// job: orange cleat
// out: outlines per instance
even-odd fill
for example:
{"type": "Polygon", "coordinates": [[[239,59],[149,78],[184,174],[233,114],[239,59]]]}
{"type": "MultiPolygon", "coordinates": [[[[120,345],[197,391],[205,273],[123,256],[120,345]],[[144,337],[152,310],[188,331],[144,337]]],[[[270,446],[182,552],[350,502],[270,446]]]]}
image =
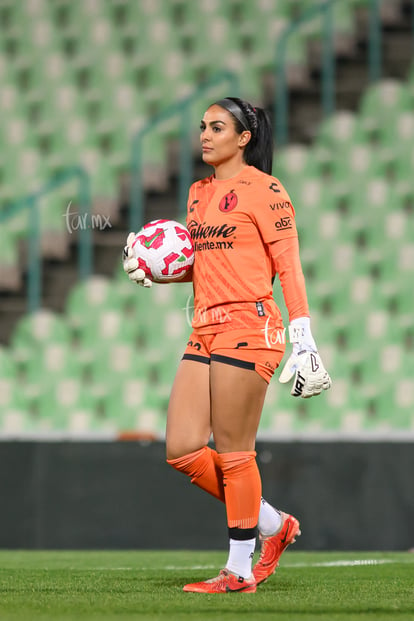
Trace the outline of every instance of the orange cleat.
{"type": "Polygon", "coordinates": [[[214,593],[228,593],[233,592],[252,593],[256,592],[256,581],[253,575],[250,578],[246,579],[231,573],[226,569],[222,569],[217,577],[201,582],[188,584],[183,587],[183,591],[188,592],[213,594],[214,593]]]}
{"type": "Polygon", "coordinates": [[[256,580],[257,585],[265,581],[268,577],[274,573],[277,566],[278,566],[280,557],[288,545],[296,542],[296,537],[301,534],[299,521],[296,518],[288,514],[282,513],[284,520],[281,529],[275,534],[267,537],[259,535],[262,544],[260,556],[258,561],[253,568],[253,574],[256,580]]]}

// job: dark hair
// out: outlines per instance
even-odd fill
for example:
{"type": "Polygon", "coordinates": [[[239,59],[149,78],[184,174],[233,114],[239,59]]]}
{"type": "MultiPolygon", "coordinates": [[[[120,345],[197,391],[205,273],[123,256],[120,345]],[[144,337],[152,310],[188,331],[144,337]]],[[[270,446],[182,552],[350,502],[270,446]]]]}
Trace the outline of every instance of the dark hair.
{"type": "Polygon", "coordinates": [[[218,101],[213,104],[222,107],[232,114],[235,120],[235,128],[238,135],[247,130],[251,132],[251,139],[247,144],[244,151],[244,159],[247,164],[255,167],[268,174],[272,174],[273,146],[273,134],[270,120],[266,111],[262,108],[254,107],[246,101],[233,97],[228,97],[218,101]]]}

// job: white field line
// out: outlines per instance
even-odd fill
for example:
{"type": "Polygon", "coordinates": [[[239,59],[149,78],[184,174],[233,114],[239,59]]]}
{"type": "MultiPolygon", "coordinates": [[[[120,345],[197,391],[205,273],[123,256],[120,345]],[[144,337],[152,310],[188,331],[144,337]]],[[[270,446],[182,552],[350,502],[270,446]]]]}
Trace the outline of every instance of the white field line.
{"type": "Polygon", "coordinates": [[[351,567],[358,566],[377,565],[400,562],[393,559],[363,559],[361,560],[342,560],[321,562],[311,563],[302,563],[284,564],[283,567],[293,568],[314,567],[351,567]]]}
{"type": "MultiPolygon", "coordinates": [[[[407,562],[393,559],[350,559],[348,560],[342,560],[321,562],[309,563],[285,563],[277,569],[292,568],[321,567],[354,567],[380,565],[385,564],[407,562]]],[[[85,569],[84,571],[147,571],[158,570],[161,568],[151,567],[111,567],[99,566],[85,569]]],[[[206,570],[217,569],[219,565],[198,565],[184,566],[168,565],[161,569],[168,571],[206,570]]],[[[84,570],[78,567],[71,567],[70,570],[84,570]]]]}

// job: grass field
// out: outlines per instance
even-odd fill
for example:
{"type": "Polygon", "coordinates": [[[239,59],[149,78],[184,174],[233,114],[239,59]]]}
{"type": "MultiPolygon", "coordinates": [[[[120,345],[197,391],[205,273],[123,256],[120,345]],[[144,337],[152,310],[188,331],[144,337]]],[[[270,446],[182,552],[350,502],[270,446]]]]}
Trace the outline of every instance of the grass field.
{"type": "Polygon", "coordinates": [[[217,621],[252,621],[265,619],[310,621],[323,619],[329,621],[377,620],[414,620],[414,553],[310,553],[289,551],[282,558],[280,567],[272,578],[259,587],[256,594],[199,595],[182,593],[184,583],[214,577],[226,559],[226,552],[148,551],[114,552],[24,551],[0,551],[0,621],[55,621],[116,620],[127,621],[135,619],[192,621],[210,619],[217,621]]]}

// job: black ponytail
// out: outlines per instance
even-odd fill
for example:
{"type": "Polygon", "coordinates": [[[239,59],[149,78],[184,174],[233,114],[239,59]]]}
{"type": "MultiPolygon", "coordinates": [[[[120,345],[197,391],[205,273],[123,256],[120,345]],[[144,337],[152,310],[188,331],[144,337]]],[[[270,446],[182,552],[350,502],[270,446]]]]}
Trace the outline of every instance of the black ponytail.
{"type": "Polygon", "coordinates": [[[233,116],[235,120],[235,126],[236,132],[240,134],[247,130],[251,132],[251,139],[247,144],[244,151],[244,159],[246,163],[268,174],[272,174],[273,146],[273,134],[270,120],[266,111],[262,108],[255,108],[249,103],[238,98],[229,97],[216,102],[216,104],[228,110],[233,116]]]}

